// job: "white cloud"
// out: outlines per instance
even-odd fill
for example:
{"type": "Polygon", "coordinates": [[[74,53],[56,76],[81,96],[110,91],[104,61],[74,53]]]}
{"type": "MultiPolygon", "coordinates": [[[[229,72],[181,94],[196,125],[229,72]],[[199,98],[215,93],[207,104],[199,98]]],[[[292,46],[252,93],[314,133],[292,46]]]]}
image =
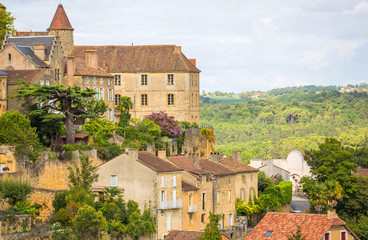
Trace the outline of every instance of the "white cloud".
{"type": "Polygon", "coordinates": [[[350,15],[354,15],[364,13],[368,13],[368,3],[366,2],[361,2],[354,6],[353,10],[347,10],[343,11],[343,14],[350,15]]]}

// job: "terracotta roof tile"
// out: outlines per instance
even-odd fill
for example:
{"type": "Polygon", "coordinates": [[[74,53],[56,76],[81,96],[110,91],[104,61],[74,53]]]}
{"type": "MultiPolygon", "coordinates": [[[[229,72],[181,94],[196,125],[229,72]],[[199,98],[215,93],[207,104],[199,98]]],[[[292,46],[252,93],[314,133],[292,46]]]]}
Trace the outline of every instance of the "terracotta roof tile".
{"type": "Polygon", "coordinates": [[[327,231],[334,225],[346,225],[341,219],[337,218],[332,219],[327,217],[327,214],[304,214],[288,213],[272,212],[268,212],[245,239],[246,240],[256,240],[260,239],[271,240],[286,239],[286,236],[292,232],[296,232],[298,226],[300,226],[302,234],[306,236],[306,240],[320,240],[327,231]],[[271,235],[267,237],[264,236],[268,231],[272,231],[271,235]]]}
{"type": "Polygon", "coordinates": [[[150,153],[146,151],[142,151],[138,152],[138,157],[137,161],[148,167],[157,172],[165,172],[178,171],[182,171],[183,169],[177,167],[172,164],[167,162],[151,153],[150,153]]]}
{"type": "Polygon", "coordinates": [[[247,172],[258,172],[258,169],[252,167],[240,161],[236,160],[232,158],[223,158],[225,159],[220,159],[219,162],[226,167],[238,173],[247,172]]]}
{"type": "Polygon", "coordinates": [[[100,69],[96,69],[91,67],[85,66],[85,60],[83,59],[77,58],[75,59],[76,65],[74,76],[89,76],[108,77],[115,77],[109,73],[105,71],[100,69]]]}
{"type": "Polygon", "coordinates": [[[170,161],[177,166],[178,166],[181,168],[197,175],[208,174],[212,172],[201,170],[203,169],[198,168],[193,165],[193,162],[184,156],[173,156],[168,158],[169,162],[170,161]]]}
{"type": "Polygon", "coordinates": [[[166,240],[179,240],[177,239],[184,240],[197,240],[203,234],[202,232],[190,231],[183,231],[173,230],[172,232],[171,230],[165,239],[166,240]]]}
{"type": "Polygon", "coordinates": [[[10,84],[20,84],[15,80],[22,79],[29,83],[33,81],[33,79],[45,70],[41,69],[38,69],[36,70],[2,70],[8,75],[7,79],[7,83],[10,84]]]}
{"type": "Polygon", "coordinates": [[[180,47],[173,45],[150,45],[148,46],[74,46],[71,55],[75,57],[84,58],[86,50],[97,50],[98,58],[98,65],[102,66],[106,65],[108,72],[200,72],[200,70],[189,61],[181,51],[179,51],[180,47]]]}
{"type": "Polygon", "coordinates": [[[216,163],[206,159],[201,159],[200,162],[200,166],[201,166],[203,170],[213,173],[215,175],[232,175],[236,173],[236,172],[226,167],[219,163],[216,163]]]}
{"type": "Polygon", "coordinates": [[[189,191],[198,190],[200,189],[184,181],[182,181],[182,190],[185,191],[189,191]]]}
{"type": "Polygon", "coordinates": [[[13,36],[18,37],[35,36],[47,36],[49,35],[48,32],[40,31],[14,31],[14,32],[13,36]]]}
{"type": "MultiPolygon", "coordinates": [[[[82,139],[89,136],[91,134],[87,133],[76,133],[75,135],[75,139],[82,139]]],[[[63,136],[59,136],[61,137],[59,138],[66,139],[66,135],[61,135],[63,136]]]]}
{"type": "Polygon", "coordinates": [[[63,4],[59,4],[52,21],[48,30],[74,30],[71,25],[64,9],[62,5],[63,4]]]}
{"type": "Polygon", "coordinates": [[[357,168],[357,170],[356,168],[357,172],[353,172],[353,175],[358,176],[364,176],[368,177],[368,169],[357,168]]]}

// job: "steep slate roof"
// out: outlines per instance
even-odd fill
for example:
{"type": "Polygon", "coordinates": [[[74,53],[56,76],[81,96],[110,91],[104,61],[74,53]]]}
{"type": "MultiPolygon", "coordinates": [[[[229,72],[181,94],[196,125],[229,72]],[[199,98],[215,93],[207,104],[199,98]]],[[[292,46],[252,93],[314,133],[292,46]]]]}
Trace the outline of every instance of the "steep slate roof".
{"type": "Polygon", "coordinates": [[[226,167],[236,172],[237,173],[251,172],[255,172],[259,171],[257,169],[250,166],[240,161],[236,160],[232,158],[223,158],[225,159],[220,159],[219,162],[226,167]]]}
{"type": "Polygon", "coordinates": [[[197,175],[207,174],[212,173],[208,171],[204,171],[203,169],[198,168],[193,165],[193,162],[184,156],[173,156],[168,158],[169,161],[183,169],[188,171],[197,175]]]}
{"type": "Polygon", "coordinates": [[[358,176],[363,176],[368,177],[368,169],[357,168],[357,170],[356,168],[357,172],[353,172],[353,175],[358,176]]]}
{"type": "Polygon", "coordinates": [[[8,74],[0,70],[0,75],[5,75],[6,76],[8,74]]]}
{"type": "Polygon", "coordinates": [[[34,45],[37,44],[45,44],[45,60],[49,60],[49,57],[54,38],[54,36],[27,36],[25,37],[9,37],[7,40],[8,43],[13,43],[14,45],[23,46],[27,46],[34,50],[34,45]]]}
{"type": "Polygon", "coordinates": [[[301,227],[301,231],[303,235],[306,235],[306,240],[320,240],[324,235],[330,228],[332,226],[343,226],[348,229],[350,233],[356,236],[351,230],[347,228],[345,222],[338,218],[328,218],[327,214],[300,214],[290,213],[272,212],[268,212],[245,239],[246,240],[256,240],[260,239],[271,240],[285,239],[287,235],[293,232],[295,233],[297,229],[297,225],[301,227]],[[265,234],[269,231],[273,231],[270,236],[266,237],[265,238],[265,234]]]}
{"type": "Polygon", "coordinates": [[[85,54],[86,50],[97,50],[98,58],[98,66],[103,66],[104,60],[109,72],[184,72],[200,72],[200,70],[193,65],[185,56],[181,51],[176,51],[176,49],[181,47],[173,45],[150,45],[146,46],[75,46],[71,52],[72,56],[81,58],[85,58],[85,54]]]}
{"type": "Polygon", "coordinates": [[[36,56],[31,48],[27,46],[22,46],[16,45],[15,47],[22,53],[33,63],[37,66],[42,67],[48,67],[48,65],[38,57],[36,56]]]}
{"type": "Polygon", "coordinates": [[[49,28],[48,27],[48,31],[53,30],[74,30],[71,25],[64,9],[62,4],[59,4],[56,11],[52,21],[49,28]]]}
{"type": "Polygon", "coordinates": [[[79,59],[75,59],[76,65],[74,76],[88,76],[107,77],[115,77],[109,73],[105,71],[100,69],[96,69],[91,67],[85,66],[85,60],[83,59],[77,58],[79,59]]]}
{"type": "Polygon", "coordinates": [[[201,159],[200,162],[200,166],[201,166],[203,170],[213,173],[215,176],[228,175],[232,175],[236,173],[236,172],[226,167],[219,163],[216,163],[206,159],[201,159]]]}
{"type": "Polygon", "coordinates": [[[165,240],[179,240],[177,239],[186,240],[196,240],[200,237],[201,237],[203,233],[201,232],[191,231],[187,231],[171,230],[167,236],[166,236],[165,240]]]}
{"type": "Polygon", "coordinates": [[[49,35],[48,32],[42,31],[14,31],[13,34],[13,36],[17,37],[34,36],[47,36],[49,35]]]}
{"type": "Polygon", "coordinates": [[[15,80],[21,79],[25,80],[25,81],[30,83],[34,78],[44,71],[43,69],[37,69],[35,70],[4,70],[4,72],[8,75],[7,82],[9,84],[20,84],[15,80]]]}
{"type": "Polygon", "coordinates": [[[200,189],[184,181],[182,181],[182,190],[185,191],[189,191],[198,190],[200,189]]]}
{"type": "Polygon", "coordinates": [[[146,151],[142,151],[138,152],[138,157],[137,161],[148,167],[157,172],[165,172],[178,171],[182,171],[183,169],[177,167],[172,164],[169,163],[164,161],[163,159],[159,158],[153,154],[146,151]]]}

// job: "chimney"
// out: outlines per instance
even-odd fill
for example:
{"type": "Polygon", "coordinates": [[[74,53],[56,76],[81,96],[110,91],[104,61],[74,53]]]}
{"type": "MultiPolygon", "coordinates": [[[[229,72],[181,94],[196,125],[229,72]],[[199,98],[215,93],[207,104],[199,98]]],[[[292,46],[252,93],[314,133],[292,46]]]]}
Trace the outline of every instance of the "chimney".
{"type": "Polygon", "coordinates": [[[87,67],[91,67],[97,69],[98,67],[98,59],[97,50],[86,50],[85,55],[85,64],[87,67]]]}
{"type": "Polygon", "coordinates": [[[187,59],[195,66],[196,66],[196,59],[187,59]]]}
{"type": "Polygon", "coordinates": [[[174,54],[175,53],[181,53],[181,46],[175,46],[174,54]]]}
{"type": "Polygon", "coordinates": [[[157,156],[162,159],[165,160],[166,158],[166,149],[159,149],[157,152],[157,156]]]}
{"type": "Polygon", "coordinates": [[[75,62],[75,58],[73,56],[69,56],[67,60],[67,70],[68,82],[68,86],[72,86],[74,82],[74,78],[75,68],[76,67],[75,62]]]}
{"type": "Polygon", "coordinates": [[[128,156],[133,158],[134,160],[138,159],[138,150],[136,149],[129,149],[128,152],[128,156]]]}
{"type": "Polygon", "coordinates": [[[213,162],[218,162],[220,157],[219,153],[212,152],[211,151],[210,158],[209,160],[213,162]]]}
{"type": "Polygon", "coordinates": [[[34,51],[35,55],[43,61],[45,60],[45,44],[34,44],[34,51]]]}
{"type": "Polygon", "coordinates": [[[239,161],[241,161],[241,151],[233,151],[232,156],[233,159],[239,161]]]}

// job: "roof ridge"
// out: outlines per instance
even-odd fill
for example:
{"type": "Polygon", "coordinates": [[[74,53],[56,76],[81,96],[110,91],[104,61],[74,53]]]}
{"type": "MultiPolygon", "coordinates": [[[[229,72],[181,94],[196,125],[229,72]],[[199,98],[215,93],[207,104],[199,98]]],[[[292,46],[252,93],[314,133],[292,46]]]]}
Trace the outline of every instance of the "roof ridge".
{"type": "Polygon", "coordinates": [[[70,22],[64,9],[62,4],[59,4],[53,18],[49,28],[46,30],[74,30],[70,22]]]}

